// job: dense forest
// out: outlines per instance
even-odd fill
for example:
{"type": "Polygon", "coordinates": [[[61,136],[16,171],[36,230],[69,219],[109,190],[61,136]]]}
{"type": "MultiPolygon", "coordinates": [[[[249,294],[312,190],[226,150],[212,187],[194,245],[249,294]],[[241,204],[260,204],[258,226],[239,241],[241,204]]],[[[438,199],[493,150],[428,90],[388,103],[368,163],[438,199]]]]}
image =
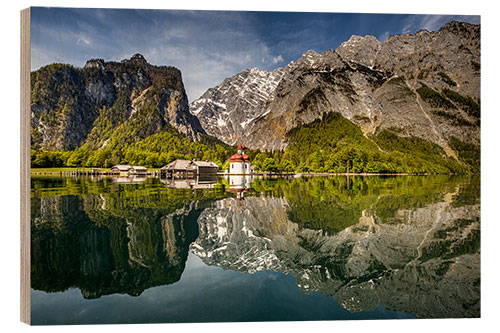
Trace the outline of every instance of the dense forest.
{"type": "Polygon", "coordinates": [[[158,133],[126,146],[118,148],[105,147],[98,150],[91,149],[86,146],[81,147],[73,151],[67,151],[31,150],[31,168],[64,167],[98,167],[109,168],[114,165],[119,164],[142,165],[155,168],[161,167],[177,159],[211,160],[221,167],[230,155],[236,152],[236,148],[228,146],[220,142],[216,142],[210,137],[203,135],[200,142],[193,141],[173,130],[158,133]]]}
{"type": "MultiPolygon", "coordinates": [[[[365,136],[357,126],[337,113],[327,113],[322,119],[293,129],[287,135],[289,145],[282,151],[266,152],[251,149],[248,153],[256,170],[269,172],[330,173],[467,173],[480,171],[480,148],[472,144],[465,143],[454,137],[450,140],[450,146],[457,152],[461,161],[448,157],[440,146],[420,138],[399,136],[392,132],[385,130],[374,136],[365,136]]],[[[73,151],[60,151],[32,150],[31,159],[32,167],[101,167],[108,168],[116,164],[143,165],[158,168],[176,159],[193,159],[214,161],[222,169],[227,168],[229,157],[236,152],[236,148],[227,145],[207,135],[202,135],[200,142],[193,141],[171,127],[169,129],[138,141],[120,145],[112,145],[96,150],[85,145],[73,151]]]]}
{"type": "Polygon", "coordinates": [[[461,173],[478,172],[480,168],[480,151],[478,146],[465,143],[456,138],[450,139],[450,145],[458,154],[460,161],[446,155],[443,149],[438,145],[417,137],[403,137],[387,130],[382,131],[375,136],[364,136],[359,127],[337,113],[326,113],[322,119],[293,129],[287,133],[288,147],[282,151],[268,152],[263,152],[256,150],[249,152],[253,164],[257,170],[261,170],[277,172],[284,172],[377,173],[461,173]]]}

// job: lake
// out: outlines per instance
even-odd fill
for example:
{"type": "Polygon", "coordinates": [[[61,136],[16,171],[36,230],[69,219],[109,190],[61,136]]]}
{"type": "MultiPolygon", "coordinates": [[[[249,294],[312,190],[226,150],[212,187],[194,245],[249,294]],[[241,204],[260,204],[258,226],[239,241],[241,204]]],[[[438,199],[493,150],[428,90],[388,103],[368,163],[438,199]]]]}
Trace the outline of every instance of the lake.
{"type": "Polygon", "coordinates": [[[31,318],[34,325],[65,324],[142,323],[365,319],[456,318],[480,316],[480,176],[363,176],[350,177],[250,178],[238,177],[173,181],[154,178],[88,178],[31,176],[31,318]]]}

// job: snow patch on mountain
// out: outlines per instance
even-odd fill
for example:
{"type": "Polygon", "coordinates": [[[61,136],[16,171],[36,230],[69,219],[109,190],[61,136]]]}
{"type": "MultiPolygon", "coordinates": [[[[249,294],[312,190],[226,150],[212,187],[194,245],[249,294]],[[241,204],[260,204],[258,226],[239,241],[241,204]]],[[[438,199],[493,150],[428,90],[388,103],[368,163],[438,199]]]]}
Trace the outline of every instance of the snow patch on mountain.
{"type": "Polygon", "coordinates": [[[274,93],[285,71],[282,67],[271,72],[255,68],[251,68],[241,72],[230,78],[226,79],[219,85],[208,90],[201,97],[190,104],[190,109],[191,113],[197,116],[206,132],[209,134],[217,137],[228,144],[233,144],[247,132],[253,121],[264,113],[266,103],[274,99],[274,93]]]}

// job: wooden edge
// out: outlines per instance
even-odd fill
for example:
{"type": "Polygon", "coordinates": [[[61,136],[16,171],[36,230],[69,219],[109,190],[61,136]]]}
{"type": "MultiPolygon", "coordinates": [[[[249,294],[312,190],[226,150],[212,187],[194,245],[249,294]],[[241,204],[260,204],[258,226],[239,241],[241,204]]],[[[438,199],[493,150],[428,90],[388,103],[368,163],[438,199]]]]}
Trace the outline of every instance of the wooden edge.
{"type": "Polygon", "coordinates": [[[31,290],[30,283],[31,279],[30,238],[30,80],[31,60],[30,37],[31,33],[30,18],[31,14],[30,7],[21,11],[21,37],[20,50],[21,55],[20,70],[21,74],[20,107],[20,121],[21,125],[20,132],[20,178],[21,182],[20,187],[20,225],[21,249],[20,253],[21,257],[20,268],[21,298],[20,305],[20,320],[27,324],[31,324],[31,290]]]}

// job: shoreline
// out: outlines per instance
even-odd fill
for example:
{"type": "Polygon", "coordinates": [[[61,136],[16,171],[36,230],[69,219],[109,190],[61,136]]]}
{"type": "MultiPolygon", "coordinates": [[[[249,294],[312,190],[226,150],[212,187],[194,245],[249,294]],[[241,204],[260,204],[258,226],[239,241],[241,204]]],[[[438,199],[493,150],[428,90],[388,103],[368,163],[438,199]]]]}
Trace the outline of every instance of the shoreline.
{"type": "MultiPolygon", "coordinates": [[[[266,173],[262,172],[254,173],[250,175],[246,174],[230,174],[222,172],[217,172],[216,177],[235,176],[240,176],[275,177],[293,177],[297,178],[304,177],[313,177],[320,176],[324,177],[331,176],[408,176],[420,176],[443,175],[476,175],[481,173],[467,173],[463,174],[451,173],[330,173],[326,172],[320,173],[266,173]]],[[[52,168],[41,168],[40,171],[35,170],[35,171],[30,170],[30,176],[49,176],[72,177],[97,176],[120,177],[119,175],[110,175],[109,170],[105,169],[93,174],[88,174],[91,173],[92,168],[54,168],[54,171],[48,171],[52,168]],[[86,173],[89,175],[79,175],[71,174],[78,172],[86,173]]],[[[153,168],[145,175],[148,177],[160,178],[158,175],[158,169],[153,168]]],[[[128,176],[138,176],[132,174],[128,176]]]]}

